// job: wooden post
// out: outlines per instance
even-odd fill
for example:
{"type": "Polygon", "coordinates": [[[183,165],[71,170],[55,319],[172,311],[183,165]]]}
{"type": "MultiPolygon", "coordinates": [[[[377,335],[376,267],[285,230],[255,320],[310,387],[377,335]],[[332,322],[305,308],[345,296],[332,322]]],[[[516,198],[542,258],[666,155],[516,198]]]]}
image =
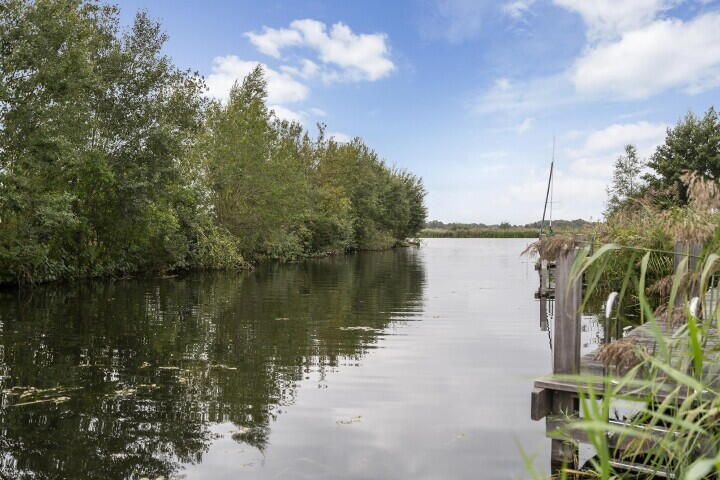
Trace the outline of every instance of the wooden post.
{"type": "Polygon", "coordinates": [[[574,279],[571,285],[570,271],[577,252],[573,250],[557,259],[555,274],[555,315],[553,361],[553,374],[579,374],[580,360],[580,307],[582,295],[582,285],[580,279],[574,279]]]}
{"type": "MultiPolygon", "coordinates": [[[[685,246],[684,242],[676,241],[674,250],[673,261],[673,273],[678,272],[681,263],[685,256],[685,246]]],[[[680,289],[678,291],[674,301],[674,308],[681,307],[685,301],[683,293],[680,289]]]]}
{"type": "Polygon", "coordinates": [[[540,327],[541,331],[548,331],[547,301],[548,302],[550,288],[549,279],[548,261],[541,258],[540,263],[539,277],[540,275],[540,296],[539,300],[540,308],[540,327]]]}
{"type": "MultiPolygon", "coordinates": [[[[698,262],[702,249],[702,245],[698,243],[694,243],[689,246],[688,259],[688,268],[689,272],[695,272],[698,267],[698,262]]],[[[698,274],[697,281],[693,284],[691,289],[688,293],[689,297],[691,298],[696,296],[700,296],[700,279],[698,274]]],[[[699,267],[702,269],[702,266],[699,267]]]]}
{"type": "MultiPolygon", "coordinates": [[[[574,249],[557,259],[555,271],[555,314],[553,352],[553,374],[578,374],[580,370],[580,307],[582,295],[582,283],[580,278],[570,279],[571,268],[577,254],[574,249]]],[[[573,468],[577,467],[575,463],[577,459],[577,445],[553,438],[551,450],[551,466],[555,472],[563,465],[573,468]]],[[[552,410],[554,414],[566,414],[571,415],[577,413],[576,399],[574,393],[557,391],[553,393],[552,410]]]]}

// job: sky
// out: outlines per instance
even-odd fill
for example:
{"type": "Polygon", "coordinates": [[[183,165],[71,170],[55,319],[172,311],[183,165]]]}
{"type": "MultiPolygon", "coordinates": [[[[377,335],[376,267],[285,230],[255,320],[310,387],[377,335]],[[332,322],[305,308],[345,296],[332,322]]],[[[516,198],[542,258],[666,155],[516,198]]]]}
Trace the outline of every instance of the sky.
{"type": "Polygon", "coordinates": [[[647,158],[664,139],[666,130],[690,111],[700,115],[716,102],[720,88],[720,0],[371,0],[357,1],[307,0],[279,1],[271,0],[119,0],[123,24],[128,24],[140,8],[160,22],[169,39],[164,50],[179,67],[200,72],[206,79],[210,98],[225,99],[233,82],[247,74],[258,62],[266,66],[269,104],[278,116],[299,121],[313,133],[320,121],[339,142],[359,136],[389,164],[422,176],[428,193],[429,218],[443,221],[524,224],[541,218],[549,167],[555,141],[556,176],[553,199],[553,219],[601,219],[614,161],[627,143],[635,144],[642,158],[647,158]]]}

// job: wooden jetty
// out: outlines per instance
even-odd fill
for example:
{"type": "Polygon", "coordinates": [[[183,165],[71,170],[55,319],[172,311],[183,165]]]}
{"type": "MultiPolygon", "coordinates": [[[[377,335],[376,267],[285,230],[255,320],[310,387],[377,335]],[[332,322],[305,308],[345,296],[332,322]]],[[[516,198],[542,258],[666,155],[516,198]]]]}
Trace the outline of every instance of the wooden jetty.
{"type": "MultiPolygon", "coordinates": [[[[579,415],[579,390],[588,386],[573,381],[560,379],[556,376],[584,374],[599,376],[607,374],[605,365],[596,359],[596,350],[581,356],[581,324],[582,280],[571,277],[570,272],[576,253],[574,249],[557,259],[553,266],[555,284],[551,286],[549,262],[541,259],[537,265],[540,276],[540,288],[537,294],[541,304],[541,329],[546,318],[548,298],[554,298],[554,326],[552,334],[553,366],[552,374],[537,378],[534,382],[531,398],[531,419],[537,421],[546,419],[546,435],[551,436],[551,468],[555,474],[561,467],[578,468],[578,443],[588,443],[587,435],[581,430],[567,432],[568,423],[579,415]],[[558,439],[556,434],[558,429],[564,429],[564,439],[558,439]]],[[[646,324],[631,330],[623,336],[632,338],[651,353],[655,347],[655,338],[651,331],[650,326],[646,324]]],[[[613,459],[613,467],[641,473],[650,473],[659,478],[672,478],[670,474],[649,470],[647,466],[613,459]]],[[[713,311],[717,301],[717,288],[712,292],[708,292],[703,299],[707,311],[713,311]]],[[[624,450],[622,441],[608,437],[609,446],[616,451],[624,450]]],[[[600,397],[604,394],[604,384],[593,385],[594,392],[600,397]]],[[[653,433],[660,436],[669,433],[662,428],[652,427],[653,433]]],[[[662,325],[665,334],[673,334],[673,326],[662,325]]],[[[684,253],[679,246],[676,250],[675,267],[679,264],[676,258],[684,253]]],[[[607,423],[628,424],[608,418],[607,423]]],[[[717,333],[707,336],[717,340],[717,333]]],[[[720,359],[720,354],[715,358],[720,359]]]]}

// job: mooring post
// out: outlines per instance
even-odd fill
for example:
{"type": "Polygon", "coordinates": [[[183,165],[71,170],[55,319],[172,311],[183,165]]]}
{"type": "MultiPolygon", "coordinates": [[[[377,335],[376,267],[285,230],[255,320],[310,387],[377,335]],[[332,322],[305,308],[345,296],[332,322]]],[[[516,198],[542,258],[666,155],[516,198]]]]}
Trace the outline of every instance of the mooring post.
{"type": "Polygon", "coordinates": [[[555,273],[555,313],[553,374],[579,374],[580,360],[580,308],[582,293],[581,278],[570,279],[571,268],[576,256],[576,251],[572,249],[557,259],[555,273]]]}
{"type": "MultiPolygon", "coordinates": [[[[571,270],[577,251],[573,248],[557,259],[555,271],[555,314],[553,352],[553,373],[557,375],[567,374],[571,375],[580,373],[580,308],[582,296],[582,285],[581,278],[571,278],[571,270]]],[[[555,470],[562,466],[576,467],[575,463],[577,459],[577,445],[560,440],[552,439],[551,464],[555,470]]],[[[576,399],[574,393],[554,391],[552,405],[552,413],[558,415],[563,414],[572,415],[577,413],[576,399]]]]}
{"type": "MultiPolygon", "coordinates": [[[[689,255],[688,262],[688,268],[689,272],[695,272],[698,267],[698,261],[702,251],[702,245],[696,242],[689,245],[688,254],[689,255]]],[[[688,291],[689,299],[700,295],[700,283],[699,272],[698,276],[695,281],[691,283],[691,288],[689,292],[688,291]]],[[[702,269],[702,266],[699,267],[702,269]]]]}
{"type": "Polygon", "coordinates": [[[549,300],[550,291],[549,270],[548,261],[544,259],[539,260],[540,267],[539,271],[540,283],[539,295],[540,313],[540,327],[541,331],[547,331],[548,327],[547,304],[549,300]]]}

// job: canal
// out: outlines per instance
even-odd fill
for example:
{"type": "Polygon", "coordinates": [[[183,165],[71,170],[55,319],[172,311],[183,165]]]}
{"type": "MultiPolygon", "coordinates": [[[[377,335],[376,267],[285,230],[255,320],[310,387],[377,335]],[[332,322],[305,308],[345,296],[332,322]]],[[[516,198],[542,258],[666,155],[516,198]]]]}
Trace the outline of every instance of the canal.
{"type": "Polygon", "coordinates": [[[543,423],[529,420],[531,381],[552,369],[547,333],[539,329],[538,303],[532,298],[539,281],[531,263],[520,255],[529,239],[426,239],[421,248],[357,254],[286,265],[263,265],[253,272],[185,274],[170,278],[133,279],[39,286],[31,290],[0,292],[0,474],[3,478],[134,479],[158,477],[192,479],[516,479],[523,475],[522,449],[544,467],[550,454],[543,423]]]}

